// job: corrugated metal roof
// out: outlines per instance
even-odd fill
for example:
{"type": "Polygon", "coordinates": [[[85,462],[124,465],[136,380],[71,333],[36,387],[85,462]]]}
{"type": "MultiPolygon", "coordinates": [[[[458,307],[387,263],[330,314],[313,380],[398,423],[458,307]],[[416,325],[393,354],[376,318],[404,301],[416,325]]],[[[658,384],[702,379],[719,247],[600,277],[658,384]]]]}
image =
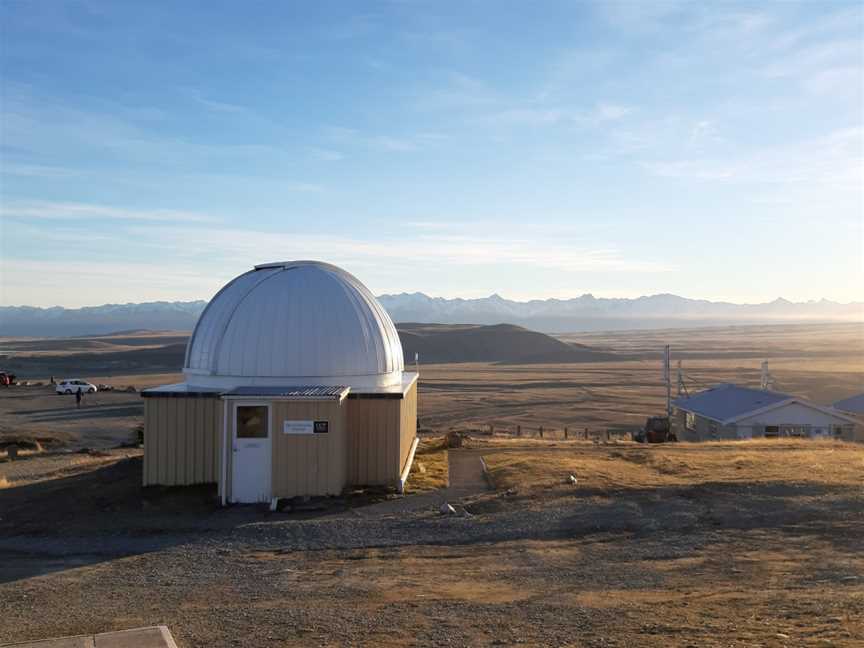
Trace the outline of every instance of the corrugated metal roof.
{"type": "Polygon", "coordinates": [[[179,383],[175,384],[169,384],[142,390],[140,394],[143,398],[160,397],[200,397],[219,398],[222,394],[223,390],[216,388],[202,388],[192,387],[185,383],[179,383]]]}
{"type": "Polygon", "coordinates": [[[852,397],[835,402],[832,406],[836,409],[857,414],[864,414],[864,393],[852,397]]]}
{"type": "Polygon", "coordinates": [[[233,389],[223,394],[229,397],[262,397],[277,398],[287,400],[340,400],[348,394],[350,388],[346,386],[311,385],[307,386],[244,386],[233,389]]]}
{"type": "Polygon", "coordinates": [[[199,385],[220,386],[226,383],[207,377],[230,377],[235,385],[242,384],[244,379],[265,378],[276,384],[301,384],[305,382],[347,384],[398,384],[404,365],[401,343],[393,321],[371,292],[354,276],[333,265],[310,261],[265,263],[231,281],[214,296],[200,317],[188,344],[184,371],[189,381],[199,385]]]}
{"type": "Polygon", "coordinates": [[[787,394],[744,387],[732,384],[722,384],[687,398],[680,398],[673,401],[673,405],[681,409],[721,422],[736,418],[758,409],[795,398],[787,394]]]}

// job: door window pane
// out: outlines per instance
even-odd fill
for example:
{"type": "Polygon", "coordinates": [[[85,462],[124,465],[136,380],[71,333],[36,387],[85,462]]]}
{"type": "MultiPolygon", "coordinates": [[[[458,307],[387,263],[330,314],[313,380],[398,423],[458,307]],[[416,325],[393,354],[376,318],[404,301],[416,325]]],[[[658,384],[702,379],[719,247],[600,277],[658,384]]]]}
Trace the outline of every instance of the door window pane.
{"type": "Polygon", "coordinates": [[[237,438],[267,438],[268,434],[267,417],[267,407],[263,406],[238,406],[236,410],[237,414],[237,438]]]}

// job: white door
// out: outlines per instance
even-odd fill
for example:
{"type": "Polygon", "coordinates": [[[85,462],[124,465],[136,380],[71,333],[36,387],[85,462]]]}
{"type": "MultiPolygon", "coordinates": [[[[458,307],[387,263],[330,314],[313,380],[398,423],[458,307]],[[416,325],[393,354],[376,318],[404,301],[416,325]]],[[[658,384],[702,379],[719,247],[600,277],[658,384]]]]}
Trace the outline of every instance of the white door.
{"type": "Polygon", "coordinates": [[[233,447],[232,470],[231,501],[238,503],[252,503],[269,501],[271,496],[271,437],[268,405],[257,403],[235,403],[233,409],[233,447]]]}

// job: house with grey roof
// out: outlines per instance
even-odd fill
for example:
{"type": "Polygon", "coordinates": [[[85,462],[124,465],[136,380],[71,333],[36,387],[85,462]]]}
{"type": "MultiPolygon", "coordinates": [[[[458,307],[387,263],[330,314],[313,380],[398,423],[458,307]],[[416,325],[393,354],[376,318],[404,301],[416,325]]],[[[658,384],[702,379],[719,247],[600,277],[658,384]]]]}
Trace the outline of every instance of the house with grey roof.
{"type": "Polygon", "coordinates": [[[799,397],[783,393],[739,386],[732,384],[722,384],[688,397],[673,400],[672,428],[680,441],[696,441],[718,439],[745,439],[765,437],[829,437],[851,440],[855,438],[857,419],[833,408],[821,406],[799,397]]]}
{"type": "Polygon", "coordinates": [[[864,418],[864,393],[859,394],[833,403],[832,407],[845,413],[851,414],[860,418],[864,418]]]}

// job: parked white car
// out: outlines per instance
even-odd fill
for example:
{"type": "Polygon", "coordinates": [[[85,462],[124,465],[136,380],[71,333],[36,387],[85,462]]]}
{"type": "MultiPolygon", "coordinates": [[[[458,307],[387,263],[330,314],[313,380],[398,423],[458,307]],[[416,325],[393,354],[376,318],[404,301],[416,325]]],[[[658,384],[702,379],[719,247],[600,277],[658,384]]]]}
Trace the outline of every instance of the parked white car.
{"type": "Polygon", "coordinates": [[[94,385],[85,381],[77,379],[66,379],[57,383],[55,391],[59,394],[75,394],[79,389],[84,393],[95,393],[98,388],[94,385]]]}

